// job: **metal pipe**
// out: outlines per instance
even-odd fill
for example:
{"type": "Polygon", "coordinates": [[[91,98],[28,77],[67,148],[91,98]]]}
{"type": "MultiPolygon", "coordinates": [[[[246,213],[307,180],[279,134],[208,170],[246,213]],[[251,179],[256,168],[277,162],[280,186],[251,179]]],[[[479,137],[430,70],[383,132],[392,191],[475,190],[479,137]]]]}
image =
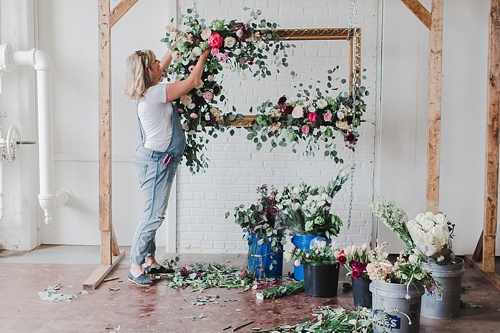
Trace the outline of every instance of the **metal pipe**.
{"type": "MultiPolygon", "coordinates": [[[[53,107],[52,98],[52,76],[53,64],[50,58],[45,52],[35,49],[28,51],[19,51],[11,52],[9,47],[1,47],[0,49],[5,51],[0,53],[0,65],[0,69],[7,68],[11,65],[24,65],[31,66],[36,70],[37,86],[38,131],[39,151],[40,191],[38,197],[40,205],[45,214],[45,223],[50,224],[52,216],[58,205],[57,197],[54,187],[53,132],[52,123],[53,125],[52,112],[53,107]]],[[[66,205],[73,195],[67,195],[59,195],[60,198],[65,198],[66,202],[60,202],[66,205]]]]}

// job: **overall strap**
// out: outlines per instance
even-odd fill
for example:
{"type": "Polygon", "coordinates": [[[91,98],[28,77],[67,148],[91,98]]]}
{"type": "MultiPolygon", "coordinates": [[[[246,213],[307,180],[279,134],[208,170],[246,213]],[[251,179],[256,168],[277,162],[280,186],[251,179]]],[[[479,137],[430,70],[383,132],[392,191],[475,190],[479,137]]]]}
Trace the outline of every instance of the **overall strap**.
{"type": "Polygon", "coordinates": [[[137,98],[135,101],[136,111],[136,113],[138,121],[138,125],[140,137],[141,142],[144,144],[144,131],[140,120],[139,115],[138,109],[139,101],[137,98]]]}

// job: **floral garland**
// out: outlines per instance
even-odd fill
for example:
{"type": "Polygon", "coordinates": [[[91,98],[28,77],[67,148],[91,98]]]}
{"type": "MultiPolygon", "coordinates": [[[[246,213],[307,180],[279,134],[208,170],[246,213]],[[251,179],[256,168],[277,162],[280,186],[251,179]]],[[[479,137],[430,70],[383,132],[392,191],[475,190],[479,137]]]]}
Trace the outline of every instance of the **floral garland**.
{"type": "MultiPolygon", "coordinates": [[[[306,89],[301,82],[296,98],[281,97],[276,103],[267,101],[257,108],[258,115],[254,124],[248,131],[247,139],[252,140],[256,145],[257,150],[261,149],[264,142],[271,140],[271,149],[281,146],[293,145],[293,152],[296,153],[296,145],[302,141],[306,141],[306,155],[314,155],[316,150],[320,150],[320,142],[324,144],[324,155],[333,158],[336,163],[344,163],[339,157],[334,142],[335,136],[334,131],[340,132],[344,138],[347,148],[354,149],[359,137],[358,127],[364,121],[362,117],[367,107],[362,97],[370,95],[365,87],[361,85],[361,79],[352,73],[353,83],[349,85],[349,92],[342,92],[332,97],[329,90],[323,91],[310,85],[306,89]]],[[[332,74],[340,68],[338,66],[328,71],[327,84],[328,89],[337,90],[339,88],[332,88],[332,74]]],[[[347,83],[344,78],[342,84],[347,83]]],[[[250,112],[254,112],[251,107],[250,112]]]]}
{"type": "MultiPolygon", "coordinates": [[[[267,63],[288,67],[286,49],[294,45],[282,42],[274,31],[278,25],[263,19],[256,21],[262,13],[259,9],[251,11],[251,19],[245,22],[217,19],[208,24],[194,9],[187,9],[187,15],[182,15],[181,20],[183,25],[188,26],[185,32],[169,26],[166,29],[166,37],[161,40],[171,50],[173,58],[172,65],[166,73],[168,79],[176,81],[186,78],[195,66],[198,58],[204,50],[210,49],[212,56],[208,58],[202,75],[202,83],[176,101],[176,106],[183,111],[182,123],[187,133],[187,145],[185,153],[186,163],[192,173],[198,172],[208,166],[207,159],[202,152],[209,140],[206,135],[217,138],[217,131],[222,131],[237,117],[234,106],[232,112],[225,114],[221,112],[218,106],[225,103],[226,99],[222,85],[217,75],[222,73],[224,68],[231,68],[243,71],[254,71],[252,76],[264,78],[272,74],[267,63]]],[[[230,134],[234,135],[234,129],[230,129],[230,134]]]]}

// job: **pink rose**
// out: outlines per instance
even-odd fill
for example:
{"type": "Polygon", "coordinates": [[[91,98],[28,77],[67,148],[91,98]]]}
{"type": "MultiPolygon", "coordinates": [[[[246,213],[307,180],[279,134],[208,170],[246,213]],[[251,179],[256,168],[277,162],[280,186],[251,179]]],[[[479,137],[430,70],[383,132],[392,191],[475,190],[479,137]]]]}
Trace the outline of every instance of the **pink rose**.
{"type": "Polygon", "coordinates": [[[308,120],[313,123],[316,122],[317,114],[316,112],[311,112],[309,113],[308,114],[308,120]]]}
{"type": "Polygon", "coordinates": [[[227,53],[225,53],[219,52],[216,56],[219,62],[225,63],[227,61],[228,57],[227,53]]]}
{"type": "Polygon", "coordinates": [[[307,134],[310,132],[310,129],[308,125],[303,125],[301,129],[302,131],[302,133],[307,134]]]}
{"type": "Polygon", "coordinates": [[[211,48],[219,48],[221,47],[223,43],[223,39],[221,35],[215,32],[213,32],[211,36],[208,39],[208,44],[209,44],[211,48]]]}
{"type": "Polygon", "coordinates": [[[194,70],[195,66],[194,65],[190,65],[192,66],[189,66],[188,70],[190,73],[194,70]]]}
{"type": "Polygon", "coordinates": [[[199,116],[195,113],[191,113],[190,116],[190,118],[195,119],[199,118],[197,117],[199,116]]]}
{"type": "Polygon", "coordinates": [[[211,54],[214,56],[218,55],[220,52],[218,48],[212,48],[211,50],[211,54]]]}
{"type": "Polygon", "coordinates": [[[330,113],[325,113],[323,116],[324,121],[327,122],[331,120],[332,116],[330,113]]]}
{"type": "Polygon", "coordinates": [[[204,95],[205,100],[211,100],[213,99],[213,95],[212,92],[208,91],[205,91],[203,97],[204,95]]]}

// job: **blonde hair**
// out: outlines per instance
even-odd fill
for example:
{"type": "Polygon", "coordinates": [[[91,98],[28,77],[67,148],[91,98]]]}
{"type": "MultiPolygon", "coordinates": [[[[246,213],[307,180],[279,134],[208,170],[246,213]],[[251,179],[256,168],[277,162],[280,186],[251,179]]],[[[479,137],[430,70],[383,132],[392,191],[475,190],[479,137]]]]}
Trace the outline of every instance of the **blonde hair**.
{"type": "Polygon", "coordinates": [[[156,61],[156,57],[153,51],[149,50],[137,50],[126,59],[126,72],[124,94],[130,99],[137,99],[141,100],[144,98],[144,94],[148,88],[159,83],[159,78],[154,78],[151,73],[150,66],[156,61]]]}

